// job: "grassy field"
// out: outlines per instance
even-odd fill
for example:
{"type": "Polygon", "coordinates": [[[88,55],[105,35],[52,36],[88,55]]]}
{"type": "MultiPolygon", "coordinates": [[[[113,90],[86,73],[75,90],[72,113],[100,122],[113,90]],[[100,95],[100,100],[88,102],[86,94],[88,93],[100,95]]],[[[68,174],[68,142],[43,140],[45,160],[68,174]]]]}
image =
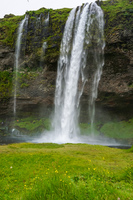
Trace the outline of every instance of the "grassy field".
{"type": "Polygon", "coordinates": [[[0,146],[0,200],[42,200],[62,200],[66,199],[77,200],[115,200],[119,199],[126,200],[133,200],[133,148],[126,150],[115,149],[103,146],[82,144],[67,144],[63,145],[53,144],[38,144],[22,143],[20,144],[13,144],[0,146]]]}

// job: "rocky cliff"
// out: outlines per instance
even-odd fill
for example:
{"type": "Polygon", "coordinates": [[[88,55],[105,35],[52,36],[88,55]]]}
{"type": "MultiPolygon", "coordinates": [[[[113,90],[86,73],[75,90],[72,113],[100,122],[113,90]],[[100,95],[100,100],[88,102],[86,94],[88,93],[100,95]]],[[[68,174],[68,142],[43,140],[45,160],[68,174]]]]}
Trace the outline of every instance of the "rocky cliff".
{"type": "MultiPolygon", "coordinates": [[[[61,9],[55,10],[42,8],[41,10],[27,12],[28,18],[28,24],[24,29],[21,47],[21,57],[19,77],[19,86],[17,97],[17,109],[29,112],[33,111],[37,112],[44,109],[47,114],[53,105],[57,66],[58,59],[61,39],[63,34],[64,26],[70,11],[70,9],[61,9]],[[42,45],[43,47],[44,42],[48,44],[44,55],[42,45]],[[49,15],[49,22],[45,22],[49,15]]],[[[118,1],[114,0],[109,0],[105,2],[99,2],[104,12],[105,20],[105,39],[106,43],[105,52],[105,63],[103,68],[103,72],[99,87],[99,93],[96,105],[100,112],[105,112],[107,110],[118,113],[120,119],[133,117],[132,115],[133,111],[132,105],[133,101],[133,19],[133,1],[129,0],[118,1]]],[[[12,113],[13,95],[13,81],[14,67],[15,45],[17,37],[17,30],[20,22],[25,16],[16,16],[10,15],[0,20],[0,99],[0,115],[12,113]]],[[[88,95],[86,88],[82,100],[83,108],[86,103],[87,95],[88,95]]]]}

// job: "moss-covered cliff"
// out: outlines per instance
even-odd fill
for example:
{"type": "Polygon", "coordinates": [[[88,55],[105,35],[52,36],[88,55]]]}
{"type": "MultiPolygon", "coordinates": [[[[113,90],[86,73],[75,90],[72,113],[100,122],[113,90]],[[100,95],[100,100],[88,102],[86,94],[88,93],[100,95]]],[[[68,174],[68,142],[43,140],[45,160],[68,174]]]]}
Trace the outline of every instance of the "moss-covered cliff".
{"type": "Polygon", "coordinates": [[[105,63],[102,77],[99,88],[99,95],[100,99],[111,107],[117,108],[122,110],[122,109],[126,108],[128,113],[132,110],[133,96],[133,42],[133,0],[109,0],[104,2],[103,2],[101,6],[104,11],[105,17],[105,36],[106,40],[105,55],[105,63]]]}
{"type": "MultiPolygon", "coordinates": [[[[31,68],[38,68],[39,66],[40,58],[41,54],[42,46],[44,42],[47,42],[47,52],[45,58],[46,63],[52,62],[50,61],[54,59],[57,61],[59,53],[60,44],[64,28],[70,9],[65,8],[56,10],[41,8],[40,10],[36,11],[29,11],[25,14],[28,16],[28,26],[24,29],[22,41],[21,51],[21,56],[29,56],[30,54],[30,60],[33,55],[34,59],[34,63],[31,68]],[[48,16],[49,14],[49,21],[47,24],[45,21],[48,16]]],[[[0,38],[0,42],[1,48],[6,46],[10,47],[14,52],[15,48],[15,45],[17,37],[17,31],[20,21],[25,17],[23,16],[19,16],[10,16],[3,19],[0,19],[0,32],[1,30],[0,38]]],[[[26,67],[31,67],[27,62],[25,64],[26,67]]],[[[6,64],[2,67],[9,67],[6,64]]],[[[3,57],[1,56],[0,56],[1,59],[3,57]]],[[[3,55],[4,57],[4,53],[3,51],[3,55]]]]}
{"type": "MultiPolygon", "coordinates": [[[[17,97],[20,98],[28,98],[39,97],[43,98],[47,96],[46,92],[50,90],[50,93],[54,93],[54,88],[56,74],[57,62],[59,54],[60,44],[62,37],[65,24],[70,11],[71,10],[66,8],[62,9],[57,9],[57,10],[41,8],[37,11],[29,11],[24,15],[28,15],[28,24],[24,26],[21,47],[20,67],[20,71],[18,75],[19,82],[18,87],[19,87],[17,97]],[[42,47],[44,42],[47,42],[47,47],[46,52],[44,57],[42,47]],[[49,15],[49,19],[46,24],[46,22],[49,15]],[[51,71],[54,71],[52,75],[51,71]],[[42,72],[45,71],[45,73],[42,72]]],[[[0,102],[7,102],[13,95],[13,85],[14,83],[13,78],[14,74],[15,52],[15,48],[17,37],[17,33],[19,25],[22,20],[25,16],[6,15],[4,19],[0,19],[0,82],[1,80],[0,89],[0,102]]],[[[3,114],[6,112],[2,110],[3,104],[1,104],[1,110],[3,114]]]]}
{"type": "MultiPolygon", "coordinates": [[[[71,9],[60,9],[56,10],[41,8],[40,10],[27,12],[28,18],[28,24],[24,31],[22,40],[20,72],[19,77],[18,106],[21,109],[27,109],[35,107],[38,104],[49,105],[53,105],[57,64],[59,53],[60,45],[66,20],[71,9]],[[42,46],[45,41],[47,44],[47,48],[45,54],[42,59],[42,46]],[[49,21],[47,25],[45,21],[49,14],[49,21]],[[40,65],[41,58],[42,60],[40,65]]],[[[106,42],[105,53],[105,63],[102,76],[99,87],[99,95],[97,101],[102,103],[106,107],[119,110],[124,107],[132,112],[130,108],[133,101],[133,1],[129,0],[106,0],[108,1],[98,2],[104,11],[105,21],[105,38],[106,42]]],[[[6,78],[1,78],[2,84],[0,87],[0,99],[5,102],[10,97],[12,97],[11,89],[12,83],[11,77],[13,77],[14,63],[15,45],[17,37],[17,31],[20,21],[26,16],[16,16],[10,15],[0,20],[0,64],[1,76],[6,78]],[[5,73],[6,70],[9,73],[5,73]]],[[[86,89],[84,92],[84,98],[88,95],[86,89]]],[[[1,110],[3,107],[1,103],[1,110]]]]}

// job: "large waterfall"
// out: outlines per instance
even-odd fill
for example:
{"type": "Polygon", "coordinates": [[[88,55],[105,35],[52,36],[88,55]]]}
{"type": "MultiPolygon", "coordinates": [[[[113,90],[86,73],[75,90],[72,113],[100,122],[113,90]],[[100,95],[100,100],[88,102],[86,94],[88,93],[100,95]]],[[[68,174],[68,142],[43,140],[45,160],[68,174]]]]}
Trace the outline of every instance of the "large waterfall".
{"type": "Polygon", "coordinates": [[[94,103],[97,96],[98,85],[101,75],[102,71],[103,61],[104,39],[103,31],[104,27],[103,13],[100,7],[95,3],[91,3],[77,9],[72,10],[67,21],[61,45],[60,56],[58,64],[58,71],[56,84],[55,103],[55,113],[54,120],[53,124],[55,133],[57,133],[57,137],[60,136],[65,139],[72,138],[79,135],[78,121],[79,111],[79,106],[80,98],[82,94],[84,86],[88,78],[85,73],[85,68],[88,67],[89,69],[89,60],[87,60],[87,53],[92,53],[87,50],[89,49],[94,52],[92,54],[94,62],[95,72],[92,85],[92,90],[90,93],[90,115],[92,126],[94,119],[95,111],[95,107],[94,103]],[[79,79],[83,80],[82,81],[82,85],[79,89],[78,84],[79,79]]]}
{"type": "Polygon", "coordinates": [[[17,36],[18,35],[16,44],[15,53],[15,76],[14,91],[14,103],[13,107],[14,117],[16,114],[16,98],[17,94],[18,78],[19,62],[20,57],[21,43],[23,33],[23,29],[26,22],[26,26],[28,22],[28,18],[26,15],[25,17],[21,22],[19,26],[18,32],[17,36]]]}
{"type": "Polygon", "coordinates": [[[44,133],[43,137],[41,138],[41,142],[57,142],[61,143],[70,142],[88,142],[87,139],[80,136],[80,130],[78,124],[80,109],[80,99],[84,90],[84,86],[86,85],[87,81],[91,84],[89,92],[89,113],[90,119],[92,136],[94,133],[93,125],[95,114],[95,101],[97,97],[98,86],[101,76],[102,72],[102,68],[104,64],[104,56],[103,56],[105,44],[104,39],[104,22],[103,13],[100,7],[95,3],[88,3],[83,6],[72,9],[66,23],[60,49],[60,56],[58,62],[58,67],[56,84],[55,99],[55,109],[52,126],[53,126],[53,131],[50,133],[44,133]],[[93,73],[89,72],[92,71],[93,73]]]}

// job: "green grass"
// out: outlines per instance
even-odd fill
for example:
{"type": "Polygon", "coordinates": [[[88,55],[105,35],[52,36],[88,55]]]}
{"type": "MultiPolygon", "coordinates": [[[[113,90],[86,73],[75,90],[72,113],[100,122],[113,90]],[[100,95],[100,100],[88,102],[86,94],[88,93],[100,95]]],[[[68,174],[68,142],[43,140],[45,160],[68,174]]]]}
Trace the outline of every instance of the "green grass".
{"type": "Polygon", "coordinates": [[[17,199],[30,200],[45,199],[62,200],[66,199],[97,200],[115,200],[119,198],[126,200],[133,200],[133,151],[129,150],[120,150],[96,145],[78,144],[66,144],[62,145],[54,144],[37,144],[23,143],[21,144],[15,144],[0,146],[0,162],[1,160],[0,169],[0,199],[5,200],[17,199]]]}
{"type": "Polygon", "coordinates": [[[100,133],[97,129],[97,125],[99,124],[94,123],[94,125],[92,129],[90,122],[89,124],[85,123],[81,123],[79,124],[80,130],[81,135],[91,135],[91,132],[94,131],[95,135],[99,135],[100,133]]]}
{"type": "Polygon", "coordinates": [[[13,127],[26,134],[27,135],[31,135],[43,132],[45,130],[50,130],[51,123],[49,119],[43,118],[40,119],[39,117],[39,119],[35,117],[29,117],[20,119],[19,118],[15,120],[12,124],[13,127]]]}
{"type": "MultiPolygon", "coordinates": [[[[94,123],[94,127],[95,135],[99,135],[102,134],[106,136],[107,137],[118,139],[133,139],[133,119],[131,119],[127,121],[112,121],[104,123],[94,123]]],[[[87,135],[91,134],[91,125],[86,123],[82,123],[80,124],[80,128],[81,134],[83,134],[87,135]]]]}
{"type": "Polygon", "coordinates": [[[101,132],[107,136],[109,137],[116,138],[120,138],[124,139],[133,138],[133,119],[128,120],[130,121],[113,122],[111,122],[104,124],[100,130],[100,132],[101,132]]]}

